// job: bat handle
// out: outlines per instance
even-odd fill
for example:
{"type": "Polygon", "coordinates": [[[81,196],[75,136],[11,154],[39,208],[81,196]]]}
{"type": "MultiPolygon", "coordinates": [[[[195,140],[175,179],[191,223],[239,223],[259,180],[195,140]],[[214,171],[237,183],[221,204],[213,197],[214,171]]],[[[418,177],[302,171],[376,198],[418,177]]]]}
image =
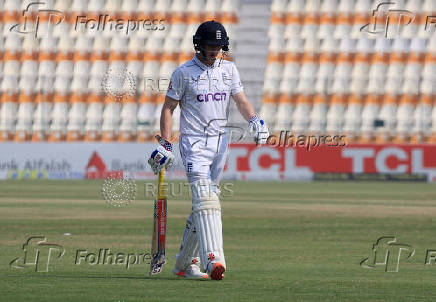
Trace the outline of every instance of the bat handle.
{"type": "Polygon", "coordinates": [[[160,172],[159,171],[158,188],[158,198],[161,199],[165,198],[164,185],[165,172],[165,168],[164,166],[160,172]]]}

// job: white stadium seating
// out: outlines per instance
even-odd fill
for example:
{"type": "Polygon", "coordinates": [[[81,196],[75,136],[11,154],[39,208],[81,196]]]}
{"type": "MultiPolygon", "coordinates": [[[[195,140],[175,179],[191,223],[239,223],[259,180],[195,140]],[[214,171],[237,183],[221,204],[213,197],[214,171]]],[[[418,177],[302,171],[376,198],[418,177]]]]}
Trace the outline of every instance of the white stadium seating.
{"type": "MultiPolygon", "coordinates": [[[[239,0],[48,0],[42,4],[30,6],[34,15],[25,20],[21,11],[27,7],[28,1],[3,0],[0,22],[0,141],[146,141],[152,139],[159,128],[159,116],[172,70],[193,56],[192,36],[201,21],[213,19],[220,21],[226,26],[233,46],[237,39],[237,25],[244,14],[240,12],[239,0]],[[96,26],[100,16],[107,14],[109,18],[120,18],[124,20],[164,19],[164,30],[150,30],[147,26],[126,32],[126,25],[116,30],[113,21],[106,23],[106,30],[96,26]],[[37,11],[44,8],[51,8],[65,13],[62,22],[54,26],[49,24],[49,15],[37,11]],[[10,28],[18,24],[21,31],[25,21],[28,28],[35,28],[35,14],[39,14],[39,34],[20,34],[10,28]],[[87,24],[78,22],[78,16],[86,16],[87,24]],[[118,77],[118,81],[107,80],[112,76],[118,77]]],[[[298,134],[343,134],[351,142],[381,142],[413,143],[436,142],[436,36],[434,23],[427,24],[426,16],[434,15],[436,8],[435,0],[405,0],[382,6],[373,14],[380,2],[376,0],[271,0],[271,15],[264,39],[268,39],[268,55],[260,91],[263,95],[260,113],[269,125],[272,133],[283,130],[298,134]],[[416,13],[409,23],[391,12],[403,9],[416,13]],[[403,21],[403,26],[393,26],[384,34],[384,25],[389,14],[392,24],[403,21]]],[[[178,135],[179,108],[174,114],[174,140],[178,135]]]]}
{"type": "MultiPolygon", "coordinates": [[[[201,22],[212,19],[223,22],[231,36],[235,34],[234,26],[238,21],[239,2],[231,0],[49,0],[30,6],[31,15],[25,20],[22,12],[30,1],[2,0],[0,4],[2,11],[0,15],[0,141],[134,141],[149,141],[158,130],[158,118],[171,73],[178,65],[192,58],[193,54],[192,36],[201,22]],[[37,34],[21,34],[9,29],[18,23],[18,30],[23,30],[25,21],[26,28],[35,29],[35,15],[39,17],[39,30],[37,34]],[[115,22],[107,22],[103,31],[103,24],[97,24],[106,13],[109,18],[125,20],[123,29],[115,28],[115,22]],[[51,23],[62,20],[58,25],[49,24],[50,16],[40,9],[54,9],[64,13],[51,23]],[[142,20],[148,20],[126,33],[127,20],[142,20]],[[118,81],[105,81],[112,76],[118,76],[118,81]],[[161,20],[161,24],[152,24],[153,19],[161,20]],[[85,16],[84,22],[79,22],[79,16],[85,16]]],[[[175,117],[173,125],[174,134],[176,140],[179,124],[175,117]]],[[[180,115],[178,108],[173,116],[180,115]]]]}
{"type": "Polygon", "coordinates": [[[379,6],[379,11],[372,15],[381,1],[363,0],[317,0],[311,1],[289,0],[278,0],[271,3],[271,23],[269,33],[269,57],[265,71],[264,97],[261,111],[266,121],[275,121],[273,131],[290,130],[295,134],[315,133],[324,134],[344,134],[349,142],[380,142],[411,143],[436,142],[436,111],[435,107],[436,67],[436,38],[434,23],[425,28],[425,16],[432,16],[436,10],[435,2],[430,0],[396,1],[392,4],[379,6]],[[392,11],[406,9],[416,13],[416,19],[402,20],[392,11]],[[391,30],[383,32],[388,14],[392,22],[403,23],[397,28],[391,24],[391,30]],[[283,43],[283,53],[278,56],[279,43],[283,43]],[[274,78],[280,82],[280,90],[275,89],[274,78]]]}

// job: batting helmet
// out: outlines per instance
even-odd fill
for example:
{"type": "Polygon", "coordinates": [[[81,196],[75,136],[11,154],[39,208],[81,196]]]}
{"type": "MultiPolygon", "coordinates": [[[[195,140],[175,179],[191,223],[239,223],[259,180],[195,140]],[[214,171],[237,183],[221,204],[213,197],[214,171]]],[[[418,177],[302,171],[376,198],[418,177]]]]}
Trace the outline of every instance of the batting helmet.
{"type": "Polygon", "coordinates": [[[194,47],[196,51],[201,51],[201,46],[208,45],[212,45],[221,46],[223,51],[228,51],[229,42],[229,38],[226,31],[224,27],[221,23],[214,21],[206,21],[199,26],[194,36],[193,37],[193,41],[194,47]]]}

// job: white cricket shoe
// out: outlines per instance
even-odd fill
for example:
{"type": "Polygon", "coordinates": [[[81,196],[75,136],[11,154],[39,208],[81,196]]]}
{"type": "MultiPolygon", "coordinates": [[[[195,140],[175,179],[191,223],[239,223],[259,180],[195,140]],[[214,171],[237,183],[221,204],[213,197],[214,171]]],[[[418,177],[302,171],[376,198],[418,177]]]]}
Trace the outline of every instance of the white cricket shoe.
{"type": "Polygon", "coordinates": [[[199,265],[191,264],[184,270],[179,270],[175,268],[174,267],[173,273],[177,275],[177,276],[181,276],[190,279],[208,279],[208,274],[201,272],[199,265]]]}

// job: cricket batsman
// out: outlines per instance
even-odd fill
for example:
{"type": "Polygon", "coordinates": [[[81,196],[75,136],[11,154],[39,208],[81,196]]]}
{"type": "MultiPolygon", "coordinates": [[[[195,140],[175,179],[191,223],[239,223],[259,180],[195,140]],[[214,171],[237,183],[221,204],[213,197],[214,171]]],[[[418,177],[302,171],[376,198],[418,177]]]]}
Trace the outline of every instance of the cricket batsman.
{"type": "Polygon", "coordinates": [[[255,112],[252,105],[246,98],[237,68],[233,62],[217,59],[218,54],[222,51],[225,56],[229,50],[229,39],[223,25],[215,21],[208,21],[201,24],[193,37],[195,53],[192,59],[178,67],[172,74],[160,118],[160,134],[157,147],[148,161],[156,175],[163,167],[170,168],[174,160],[173,147],[171,142],[172,114],[176,107],[180,105],[180,126],[179,149],[192,192],[192,211],[187,220],[180,249],[176,257],[176,263],[173,271],[176,275],[196,279],[206,279],[210,276],[214,281],[223,279],[226,266],[223,245],[219,184],[228,155],[228,129],[227,124],[231,95],[239,111],[248,122],[249,132],[258,144],[265,144],[269,134],[266,124],[255,112]]]}

